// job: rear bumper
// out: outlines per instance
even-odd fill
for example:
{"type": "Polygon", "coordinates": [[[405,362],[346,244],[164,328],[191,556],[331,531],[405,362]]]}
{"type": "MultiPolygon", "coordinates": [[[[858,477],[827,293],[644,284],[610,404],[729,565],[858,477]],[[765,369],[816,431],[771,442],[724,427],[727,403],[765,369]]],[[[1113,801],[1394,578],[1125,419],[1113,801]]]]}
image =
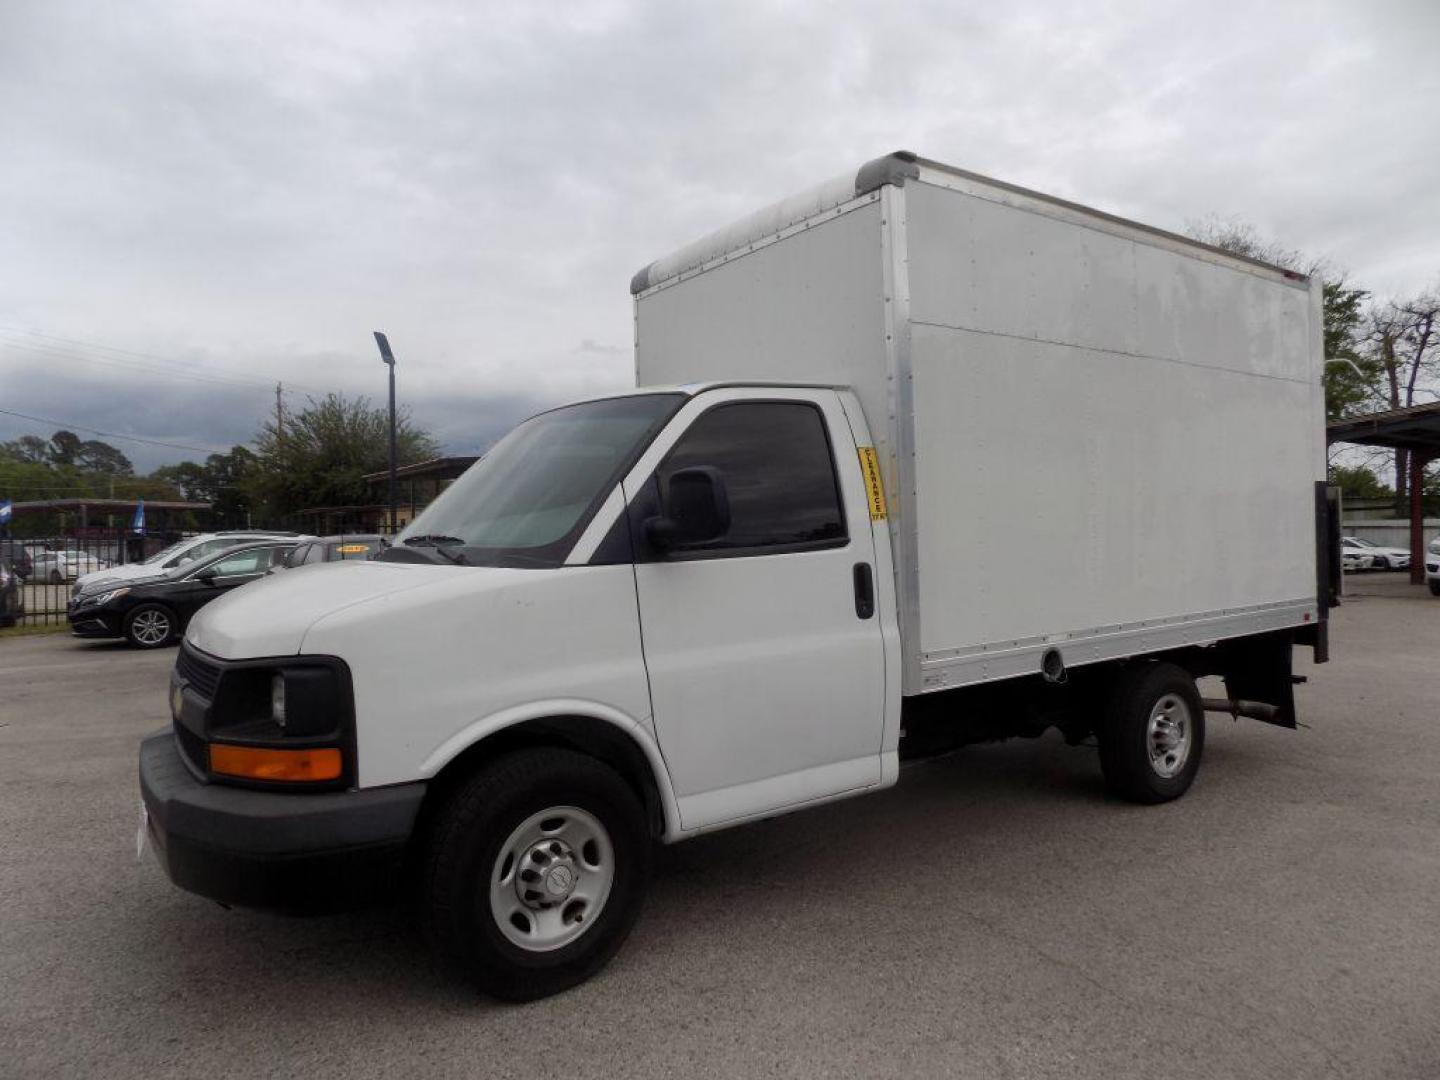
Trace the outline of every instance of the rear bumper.
{"type": "Polygon", "coordinates": [[[166,873],[177,886],[226,904],[307,913],[342,910],[382,899],[397,887],[406,850],[426,788],[424,782],[368,790],[313,794],[255,791],[207,783],[197,778],[181,758],[171,729],[147,737],[141,744],[139,774],[150,837],[166,873]]]}

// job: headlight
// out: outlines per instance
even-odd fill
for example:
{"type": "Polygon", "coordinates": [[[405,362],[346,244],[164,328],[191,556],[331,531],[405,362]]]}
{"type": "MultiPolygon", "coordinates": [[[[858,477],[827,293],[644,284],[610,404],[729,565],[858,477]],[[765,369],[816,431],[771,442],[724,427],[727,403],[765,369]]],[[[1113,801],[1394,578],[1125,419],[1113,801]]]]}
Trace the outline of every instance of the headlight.
{"type": "Polygon", "coordinates": [[[353,778],[353,709],[348,671],[341,662],[327,658],[297,659],[280,661],[236,662],[222,671],[205,719],[208,770],[218,778],[247,782],[335,786],[353,778]]]}
{"type": "Polygon", "coordinates": [[[338,667],[330,664],[298,662],[244,666],[225,671],[215,694],[209,730],[217,739],[230,739],[232,733],[253,739],[306,740],[338,735],[348,727],[349,704],[348,681],[338,667]]]}
{"type": "Polygon", "coordinates": [[[103,605],[128,594],[131,590],[127,587],[123,587],[90,597],[81,597],[80,602],[81,606],[103,605]]]}

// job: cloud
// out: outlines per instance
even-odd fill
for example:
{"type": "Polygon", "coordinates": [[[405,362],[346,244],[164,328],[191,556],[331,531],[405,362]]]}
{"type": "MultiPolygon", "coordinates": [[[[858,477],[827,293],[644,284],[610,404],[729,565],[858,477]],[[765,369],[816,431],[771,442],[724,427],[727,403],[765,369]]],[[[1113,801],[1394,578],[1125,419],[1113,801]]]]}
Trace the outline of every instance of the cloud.
{"type": "MultiPolygon", "coordinates": [[[[5,7],[0,19],[0,242],[0,331],[36,330],[165,358],[195,371],[381,396],[384,375],[369,332],[385,328],[397,352],[404,399],[453,445],[473,444],[500,414],[627,386],[632,378],[630,275],[642,265],[745,213],[898,146],[1171,229],[1211,213],[1243,218],[1288,246],[1329,258],[1378,294],[1418,291],[1440,276],[1440,142],[1422,135],[1440,100],[1440,73],[1431,56],[1440,7],[1431,3],[1338,4],[1055,2],[1007,6],[930,2],[890,4],[879,19],[871,3],[689,5],[607,1],[585,5],[311,3],[303,5],[172,4],[149,0],[106,6],[61,0],[5,7]]],[[[32,355],[0,347],[0,387],[14,408],[104,426],[123,416],[149,435],[191,429],[228,442],[250,431],[266,400],[174,379],[170,387],[52,356],[51,386],[32,355]]]]}

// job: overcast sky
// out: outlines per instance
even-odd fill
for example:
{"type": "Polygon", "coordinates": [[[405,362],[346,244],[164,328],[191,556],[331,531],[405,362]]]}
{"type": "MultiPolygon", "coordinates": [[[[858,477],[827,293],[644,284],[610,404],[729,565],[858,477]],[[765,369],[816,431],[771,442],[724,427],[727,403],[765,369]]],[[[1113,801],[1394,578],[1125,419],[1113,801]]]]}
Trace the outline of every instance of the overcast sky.
{"type": "MultiPolygon", "coordinates": [[[[1440,284],[1440,2],[1368,3],[872,3],[208,3],[0,1],[0,409],[203,449],[248,441],[283,379],[293,408],[329,388],[384,398],[384,373],[369,332],[385,328],[400,359],[401,401],[454,452],[476,451],[534,408],[632,382],[631,276],[638,267],[749,211],[899,147],[1173,230],[1209,214],[1245,219],[1266,235],[1346,268],[1355,282],[1387,296],[1440,284]]],[[[198,453],[113,439],[143,470],[198,453]]],[[[0,440],[53,428],[0,415],[0,440]]]]}

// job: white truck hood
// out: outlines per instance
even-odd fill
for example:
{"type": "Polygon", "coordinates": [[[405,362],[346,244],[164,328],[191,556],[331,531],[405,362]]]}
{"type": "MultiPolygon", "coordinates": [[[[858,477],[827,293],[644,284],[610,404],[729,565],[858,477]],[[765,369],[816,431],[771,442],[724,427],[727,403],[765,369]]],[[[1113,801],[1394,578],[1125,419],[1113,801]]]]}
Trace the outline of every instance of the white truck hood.
{"type": "Polygon", "coordinates": [[[447,591],[483,589],[494,575],[507,576],[514,571],[496,571],[483,568],[380,562],[336,562],[296,568],[247,584],[203,607],[191,622],[184,638],[196,648],[226,660],[291,655],[300,652],[307,632],[322,618],[362,604],[381,603],[400,593],[431,586],[447,591]]]}

